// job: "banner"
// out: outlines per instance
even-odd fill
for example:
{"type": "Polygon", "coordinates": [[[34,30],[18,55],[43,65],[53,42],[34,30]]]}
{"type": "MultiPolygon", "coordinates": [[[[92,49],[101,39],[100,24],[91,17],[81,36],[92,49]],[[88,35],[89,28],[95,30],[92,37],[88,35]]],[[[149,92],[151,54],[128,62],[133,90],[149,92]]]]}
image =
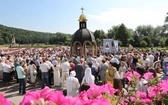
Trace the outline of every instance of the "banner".
{"type": "Polygon", "coordinates": [[[103,52],[110,52],[111,54],[112,50],[112,40],[110,39],[103,39],[103,52]]]}
{"type": "Polygon", "coordinates": [[[115,40],[113,41],[114,45],[114,51],[115,53],[118,52],[118,40],[115,40]]]}

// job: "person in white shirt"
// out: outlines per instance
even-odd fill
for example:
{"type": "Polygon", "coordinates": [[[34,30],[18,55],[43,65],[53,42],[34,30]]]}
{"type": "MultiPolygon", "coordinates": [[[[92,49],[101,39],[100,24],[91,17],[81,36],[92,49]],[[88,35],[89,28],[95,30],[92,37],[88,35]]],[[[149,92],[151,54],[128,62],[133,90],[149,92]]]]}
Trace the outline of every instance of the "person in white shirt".
{"type": "Polygon", "coordinates": [[[11,80],[10,77],[11,66],[9,65],[9,61],[7,60],[6,59],[3,71],[3,79],[4,83],[9,84],[10,80],[11,80]]]}
{"type": "Polygon", "coordinates": [[[149,62],[150,64],[149,63],[150,67],[153,67],[154,59],[154,57],[150,52],[147,58],[151,61],[149,62]]]}
{"type": "Polygon", "coordinates": [[[143,76],[146,70],[145,71],[144,67],[140,66],[141,67],[137,67],[137,71],[141,76],[137,82],[137,87],[138,91],[145,92],[147,92],[148,86],[148,81],[143,78],[143,76]]]}
{"type": "Polygon", "coordinates": [[[67,84],[66,82],[67,86],[67,96],[71,96],[74,97],[78,94],[78,90],[80,86],[78,79],[75,77],[76,73],[75,71],[71,71],[70,74],[70,75],[67,79],[67,84]]]}
{"type": "Polygon", "coordinates": [[[49,57],[46,61],[46,63],[47,63],[49,67],[49,72],[48,70],[49,76],[49,85],[52,85],[53,75],[54,66],[49,59],[49,57]]]}
{"type": "Polygon", "coordinates": [[[146,70],[149,68],[150,64],[150,60],[148,59],[146,54],[143,54],[142,65],[145,69],[146,70]]]}
{"type": "Polygon", "coordinates": [[[9,64],[11,68],[10,70],[10,74],[11,80],[13,80],[15,76],[15,71],[14,64],[12,59],[9,59],[9,64]]]}
{"type": "Polygon", "coordinates": [[[41,64],[40,65],[40,69],[42,73],[42,84],[41,86],[42,90],[44,87],[44,83],[46,79],[46,84],[49,88],[50,87],[49,83],[49,79],[48,76],[49,78],[48,70],[50,69],[48,65],[49,64],[47,64],[45,59],[43,59],[43,63],[41,64]]]}
{"type": "Polygon", "coordinates": [[[102,59],[104,58],[100,57],[100,55],[98,53],[96,60],[98,62],[99,68],[102,63],[102,59]]]}
{"type": "Polygon", "coordinates": [[[60,68],[62,73],[61,73],[62,75],[61,80],[62,82],[61,83],[63,89],[65,86],[66,80],[69,75],[69,70],[71,69],[70,64],[67,59],[68,58],[64,58],[63,62],[61,63],[60,68]]]}

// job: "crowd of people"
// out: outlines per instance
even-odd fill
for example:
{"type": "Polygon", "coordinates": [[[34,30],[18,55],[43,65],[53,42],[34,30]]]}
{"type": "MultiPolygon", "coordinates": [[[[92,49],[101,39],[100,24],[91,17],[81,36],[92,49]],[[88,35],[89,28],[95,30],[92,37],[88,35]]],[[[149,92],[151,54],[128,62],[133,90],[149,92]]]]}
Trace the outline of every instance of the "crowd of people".
{"type": "Polygon", "coordinates": [[[45,88],[45,85],[49,87],[54,86],[60,86],[63,90],[67,90],[66,95],[75,97],[80,91],[87,90],[91,84],[102,85],[107,83],[111,83],[114,88],[119,90],[125,94],[123,95],[127,95],[128,87],[128,81],[124,76],[126,72],[130,71],[134,71],[138,72],[141,76],[137,84],[137,89],[140,91],[147,91],[147,85],[148,81],[143,78],[144,73],[148,71],[153,73],[154,77],[157,77],[158,74],[164,74],[160,79],[165,79],[168,75],[168,52],[164,51],[154,50],[143,50],[133,49],[131,50],[127,49],[123,49],[116,53],[104,53],[100,51],[96,56],[91,54],[88,52],[87,56],[85,57],[77,55],[70,55],[70,47],[59,47],[61,48],[56,48],[26,49],[17,53],[13,55],[9,55],[0,53],[0,79],[6,84],[10,85],[10,82],[16,79],[19,84],[19,94],[26,94],[26,84],[28,83],[34,85],[40,84],[41,88],[45,88]]]}

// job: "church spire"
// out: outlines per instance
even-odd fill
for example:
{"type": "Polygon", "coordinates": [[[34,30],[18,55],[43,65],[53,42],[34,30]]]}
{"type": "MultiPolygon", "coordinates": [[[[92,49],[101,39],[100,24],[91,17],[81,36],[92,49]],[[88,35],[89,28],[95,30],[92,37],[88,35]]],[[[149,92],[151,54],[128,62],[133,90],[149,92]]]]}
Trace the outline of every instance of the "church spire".
{"type": "Polygon", "coordinates": [[[86,22],[87,20],[85,15],[83,14],[84,8],[82,6],[81,11],[82,9],[82,14],[80,16],[78,20],[79,22],[79,28],[81,29],[86,28],[86,22]]]}
{"type": "Polygon", "coordinates": [[[83,13],[84,8],[82,6],[81,11],[82,9],[82,15],[83,13]]]}
{"type": "Polygon", "coordinates": [[[87,20],[85,15],[83,14],[84,8],[82,6],[81,11],[82,9],[82,14],[80,16],[78,20],[80,22],[86,22],[87,20]]]}

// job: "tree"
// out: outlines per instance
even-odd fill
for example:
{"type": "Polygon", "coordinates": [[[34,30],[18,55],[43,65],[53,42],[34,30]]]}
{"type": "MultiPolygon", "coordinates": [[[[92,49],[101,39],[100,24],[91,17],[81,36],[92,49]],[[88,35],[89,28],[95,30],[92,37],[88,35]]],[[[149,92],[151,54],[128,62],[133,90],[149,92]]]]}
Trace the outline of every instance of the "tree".
{"type": "Polygon", "coordinates": [[[135,30],[137,34],[137,35],[142,36],[152,36],[153,34],[153,30],[154,28],[150,25],[145,25],[141,26],[142,25],[138,26],[137,26],[136,30],[135,30]]]}
{"type": "Polygon", "coordinates": [[[10,37],[9,34],[10,33],[4,32],[2,34],[2,39],[3,39],[5,44],[9,44],[10,43],[9,38],[10,37]]]}
{"type": "Polygon", "coordinates": [[[109,29],[107,34],[108,38],[112,38],[115,39],[115,37],[116,37],[119,26],[118,24],[118,26],[114,26],[110,29],[109,29]]]}
{"type": "Polygon", "coordinates": [[[144,41],[148,44],[145,46],[143,47],[152,47],[153,45],[151,42],[151,38],[149,36],[145,36],[142,38],[143,40],[144,41]]]}
{"type": "Polygon", "coordinates": [[[144,40],[140,42],[141,47],[147,47],[147,42],[144,40]]]}
{"type": "Polygon", "coordinates": [[[115,39],[121,41],[122,42],[122,46],[126,46],[130,43],[127,42],[129,42],[130,34],[127,28],[126,28],[124,24],[121,24],[118,29],[115,39]]]}
{"type": "Polygon", "coordinates": [[[142,41],[142,38],[135,33],[133,36],[133,40],[134,42],[130,44],[133,45],[135,47],[140,47],[141,46],[140,42],[142,41]]]}
{"type": "Polygon", "coordinates": [[[102,43],[102,40],[107,38],[107,36],[103,30],[97,30],[93,33],[97,42],[98,41],[100,41],[96,44],[102,43]]]}
{"type": "Polygon", "coordinates": [[[165,46],[168,46],[168,37],[165,42],[165,46]]]}
{"type": "Polygon", "coordinates": [[[98,39],[103,39],[107,38],[107,36],[103,30],[95,30],[95,32],[93,33],[95,37],[95,39],[100,38],[98,39]]]}
{"type": "Polygon", "coordinates": [[[165,43],[166,39],[165,38],[161,38],[159,42],[159,46],[164,47],[165,47],[165,43]]]}

